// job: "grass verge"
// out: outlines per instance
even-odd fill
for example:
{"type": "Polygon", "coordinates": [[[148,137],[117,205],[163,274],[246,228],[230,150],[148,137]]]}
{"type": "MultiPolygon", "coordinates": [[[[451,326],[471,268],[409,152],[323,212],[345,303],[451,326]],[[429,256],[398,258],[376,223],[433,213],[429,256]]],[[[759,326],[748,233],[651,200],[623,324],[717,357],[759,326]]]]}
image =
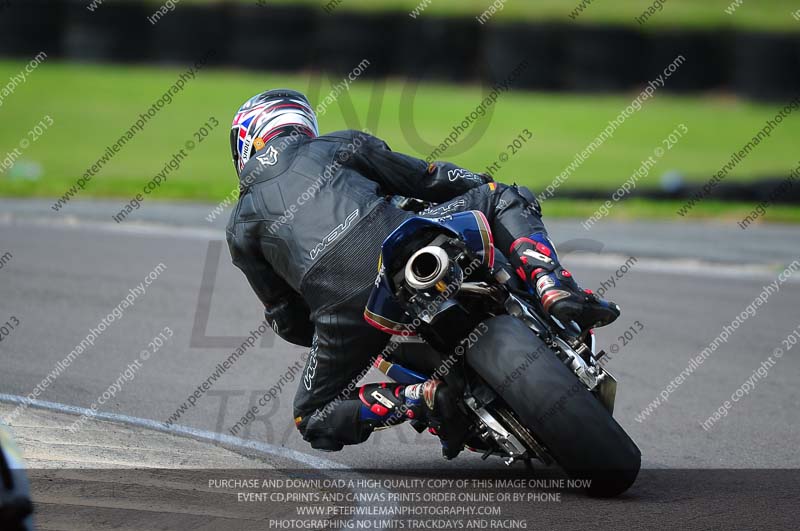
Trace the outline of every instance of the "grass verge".
{"type": "MultiPolygon", "coordinates": [[[[792,0],[742,0],[737,7],[735,0],[664,0],[643,27],[647,30],[668,27],[703,28],[713,27],[720,28],[769,29],[796,31],[800,22],[791,15],[799,6],[792,0]]],[[[498,0],[497,6],[502,5],[502,9],[497,12],[494,19],[498,21],[551,21],[586,24],[618,24],[639,27],[635,19],[656,2],[651,0],[498,0]],[[584,5],[574,18],[568,16],[584,5]]],[[[494,0],[370,0],[266,0],[266,4],[304,4],[324,9],[326,5],[331,13],[346,11],[396,12],[407,17],[414,9],[422,8],[417,18],[436,16],[478,16],[494,4],[494,0]]],[[[216,0],[182,0],[184,4],[193,3],[197,4],[210,3],[216,0]]],[[[159,0],[150,0],[155,4],[164,3],[159,0]]]]}
{"type": "MultiPolygon", "coordinates": [[[[4,98],[0,111],[0,159],[18,147],[29,131],[47,115],[54,124],[26,149],[11,169],[0,172],[0,195],[60,197],[175,81],[182,69],[133,66],[77,65],[47,61],[4,98]]],[[[79,197],[114,197],[126,200],[140,191],[189,140],[197,143],[187,158],[148,199],[222,200],[235,186],[235,176],[230,161],[227,124],[236,108],[249,96],[270,87],[285,86],[305,91],[315,105],[330,93],[333,80],[312,75],[282,75],[204,69],[166,106],[94,177],[79,197]],[[193,134],[213,117],[221,124],[200,142],[193,134]]],[[[678,97],[656,93],[574,172],[561,189],[596,188],[617,189],[681,123],[689,131],[673,145],[637,186],[657,186],[662,175],[674,171],[705,182],[777,112],[777,107],[717,97],[678,97]]],[[[595,96],[513,92],[502,94],[491,112],[470,126],[464,143],[450,147],[441,157],[479,172],[508,155],[496,174],[501,181],[521,183],[539,190],[550,184],[636,95],[595,96]],[[534,136],[522,143],[525,128],[534,136]],[[519,149],[510,145],[520,138],[519,149]]],[[[319,116],[322,131],[365,127],[386,140],[393,149],[425,158],[483,98],[481,87],[418,83],[403,80],[373,81],[359,79],[319,116]]],[[[746,180],[755,175],[785,175],[797,165],[796,139],[800,136],[800,119],[792,114],[734,170],[728,180],[746,180]]],[[[22,70],[23,62],[0,62],[0,79],[6,79],[22,70]]],[[[636,208],[629,211],[651,218],[657,208],[636,208]]],[[[727,207],[710,205],[702,212],[718,216],[727,207]]]]}

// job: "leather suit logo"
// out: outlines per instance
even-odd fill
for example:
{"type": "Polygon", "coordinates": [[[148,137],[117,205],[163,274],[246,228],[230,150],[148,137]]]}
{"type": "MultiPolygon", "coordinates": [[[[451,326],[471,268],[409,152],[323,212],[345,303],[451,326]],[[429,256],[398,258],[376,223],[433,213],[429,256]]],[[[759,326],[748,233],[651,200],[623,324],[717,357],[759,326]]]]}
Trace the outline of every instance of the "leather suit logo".
{"type": "Polygon", "coordinates": [[[441,206],[432,207],[425,210],[420,214],[427,216],[439,216],[462,209],[466,206],[466,201],[463,199],[459,199],[448,204],[441,206]]]}
{"type": "Polygon", "coordinates": [[[465,169],[460,168],[456,168],[448,171],[448,179],[450,182],[454,182],[459,179],[471,180],[476,181],[482,182],[480,178],[475,174],[465,169]]]}
{"type": "Polygon", "coordinates": [[[312,340],[312,346],[309,355],[303,381],[305,387],[309,392],[312,387],[312,383],[314,378],[317,366],[317,361],[318,339],[315,333],[312,340]]]}
{"type": "Polygon", "coordinates": [[[349,214],[345,221],[332,230],[325,238],[310,251],[310,258],[313,260],[326,248],[347,230],[359,216],[359,209],[357,209],[350,214],[349,214]]]}
{"type": "Polygon", "coordinates": [[[256,157],[263,166],[274,166],[278,161],[278,152],[274,146],[270,146],[265,153],[256,157]]]}

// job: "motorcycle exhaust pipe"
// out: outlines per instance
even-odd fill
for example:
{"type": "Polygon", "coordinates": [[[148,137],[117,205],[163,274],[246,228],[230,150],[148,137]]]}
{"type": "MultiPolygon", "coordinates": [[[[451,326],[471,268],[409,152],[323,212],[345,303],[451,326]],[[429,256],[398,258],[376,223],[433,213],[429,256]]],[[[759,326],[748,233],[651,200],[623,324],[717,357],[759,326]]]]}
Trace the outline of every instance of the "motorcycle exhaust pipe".
{"type": "Polygon", "coordinates": [[[428,246],[419,250],[413,254],[406,264],[404,272],[406,283],[412,288],[416,290],[428,290],[444,279],[450,269],[450,260],[448,254],[443,248],[436,246],[428,246]]]}

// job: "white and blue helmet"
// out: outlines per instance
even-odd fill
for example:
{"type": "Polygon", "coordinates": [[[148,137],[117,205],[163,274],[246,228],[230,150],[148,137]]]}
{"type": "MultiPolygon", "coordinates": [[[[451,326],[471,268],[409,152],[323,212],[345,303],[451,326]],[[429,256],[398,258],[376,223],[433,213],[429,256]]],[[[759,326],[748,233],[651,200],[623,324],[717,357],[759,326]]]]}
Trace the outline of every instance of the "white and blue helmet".
{"type": "Polygon", "coordinates": [[[248,160],[270,140],[280,135],[295,132],[314,138],[319,135],[316,116],[308,100],[302,93],[288,89],[274,89],[255,96],[243,104],[234,117],[230,138],[232,155],[237,174],[240,174],[248,160]]]}

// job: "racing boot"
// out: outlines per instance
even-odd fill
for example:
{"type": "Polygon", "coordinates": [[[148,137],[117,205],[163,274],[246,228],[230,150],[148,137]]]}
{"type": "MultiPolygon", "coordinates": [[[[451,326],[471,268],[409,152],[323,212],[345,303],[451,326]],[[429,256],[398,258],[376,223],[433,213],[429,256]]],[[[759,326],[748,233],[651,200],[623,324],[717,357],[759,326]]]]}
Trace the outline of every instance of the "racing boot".
{"type": "Polygon", "coordinates": [[[428,380],[420,384],[408,385],[385,383],[368,384],[360,388],[359,397],[362,403],[359,418],[374,429],[380,429],[411,420],[418,426],[428,426],[429,430],[440,438],[443,456],[448,460],[457,456],[463,448],[468,432],[468,420],[459,411],[447,385],[437,380],[428,380]]]}
{"type": "Polygon", "coordinates": [[[581,289],[575,281],[570,272],[560,265],[557,254],[553,245],[544,233],[536,233],[528,237],[519,238],[513,242],[510,249],[509,258],[518,275],[526,284],[530,292],[537,297],[544,312],[564,324],[574,320],[584,331],[592,328],[608,325],[619,317],[620,309],[615,303],[603,300],[589,290],[581,289]]]}

